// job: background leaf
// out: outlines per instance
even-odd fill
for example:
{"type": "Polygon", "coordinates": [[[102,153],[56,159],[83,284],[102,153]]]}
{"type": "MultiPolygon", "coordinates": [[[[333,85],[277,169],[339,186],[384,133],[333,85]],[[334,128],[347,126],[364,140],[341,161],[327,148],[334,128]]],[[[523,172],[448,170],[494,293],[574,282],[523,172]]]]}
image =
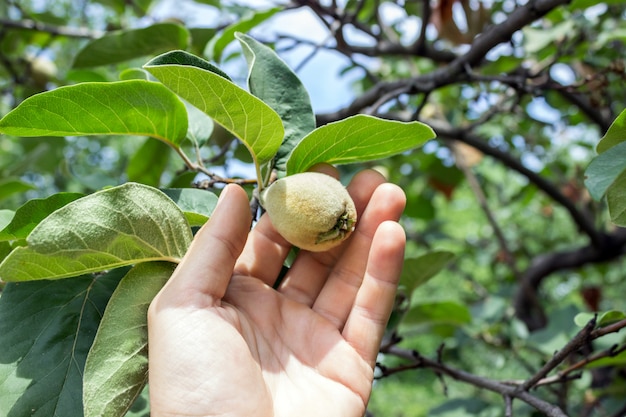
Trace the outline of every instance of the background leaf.
{"type": "Polygon", "coordinates": [[[0,298],[0,383],[0,415],[8,417],[51,417],[82,416],[82,378],[85,361],[105,307],[116,286],[126,271],[116,270],[104,275],[79,277],[61,281],[43,281],[7,284],[0,298]]]}
{"type": "Polygon", "coordinates": [[[0,120],[0,133],[17,136],[68,136],[91,135],[137,135],[154,137],[176,147],[185,137],[187,130],[187,115],[183,103],[169,90],[159,83],[141,80],[131,80],[107,83],[86,83],[62,87],[30,97],[0,120]]]}
{"type": "Polygon", "coordinates": [[[622,311],[614,310],[608,310],[610,311],[598,312],[594,313],[586,312],[582,312],[577,314],[574,318],[575,324],[581,328],[588,324],[588,322],[594,318],[594,316],[597,316],[597,320],[596,324],[597,328],[605,327],[606,326],[622,320],[626,318],[626,313],[622,311]]]}
{"type": "Polygon", "coordinates": [[[198,148],[202,147],[211,137],[214,131],[214,122],[208,115],[190,104],[185,102],[187,110],[189,123],[188,127],[187,138],[198,148]]]}
{"type": "Polygon", "coordinates": [[[316,126],[315,114],[312,109],[309,95],[298,77],[272,49],[262,44],[251,37],[237,32],[235,35],[241,44],[249,67],[248,85],[251,92],[262,100],[278,113],[282,120],[285,130],[285,136],[275,158],[274,164],[280,176],[286,172],[286,164],[288,157],[292,150],[304,136],[314,130],[316,126]]]}
{"type": "Polygon", "coordinates": [[[0,209],[0,230],[2,230],[11,223],[15,215],[15,212],[11,210],[4,209],[0,209]]]}
{"type": "Polygon", "coordinates": [[[27,238],[28,246],[15,249],[0,265],[0,279],[4,281],[24,281],[42,279],[58,279],[149,261],[161,260],[178,262],[187,250],[192,238],[189,226],[180,209],[166,196],[158,190],[141,184],[129,183],[101,191],[75,201],[54,212],[38,225],[27,238]]]}
{"type": "Polygon", "coordinates": [[[200,59],[189,54],[184,55],[180,52],[163,54],[145,65],[146,69],[173,91],[193,105],[210,116],[242,141],[249,149],[258,165],[262,165],[272,159],[276,153],[282,141],[284,134],[282,122],[277,113],[259,99],[223,77],[205,69],[179,63],[185,56],[194,61],[200,59]]]}
{"type": "Polygon", "coordinates": [[[209,219],[218,201],[218,196],[211,192],[205,190],[192,188],[186,188],[174,189],[171,188],[162,190],[167,196],[171,198],[184,213],[190,226],[201,226],[209,219]]]}
{"type": "Polygon", "coordinates": [[[126,172],[129,181],[142,183],[147,185],[159,187],[161,177],[167,165],[171,155],[169,147],[165,143],[148,138],[144,142],[140,148],[134,154],[127,165],[126,172]]]}
{"type": "Polygon", "coordinates": [[[454,257],[453,253],[446,251],[433,251],[417,257],[405,259],[402,273],[400,281],[400,285],[404,286],[409,295],[419,286],[426,282],[433,277],[445,267],[454,257]]]}
{"type": "Polygon", "coordinates": [[[0,201],[14,194],[21,193],[31,190],[35,188],[34,186],[23,181],[17,178],[5,178],[0,180],[0,201]]]}
{"type": "Polygon", "coordinates": [[[187,49],[190,34],[186,28],[177,24],[167,22],[159,23],[144,28],[112,32],[85,45],[78,53],[73,64],[75,68],[91,67],[118,63],[144,56],[153,55],[174,49],[187,49]]]}
{"type": "Polygon", "coordinates": [[[148,350],[147,311],[151,302],[172,274],[175,265],[151,262],[138,265],[131,269],[121,281],[112,296],[106,308],[85,365],[83,391],[84,413],[86,417],[97,416],[124,416],[147,382],[148,370],[148,350]]]}
{"type": "Polygon", "coordinates": [[[210,40],[206,47],[204,54],[214,61],[219,62],[224,50],[231,42],[235,40],[235,36],[236,32],[247,32],[258,25],[271,17],[283,8],[273,8],[262,12],[249,11],[247,15],[242,17],[235,23],[229,26],[222,32],[210,40]]]}
{"type": "Polygon", "coordinates": [[[0,241],[20,239],[25,239],[38,223],[54,211],[75,200],[85,195],[79,193],[58,193],[44,199],[33,199],[28,201],[17,209],[10,223],[0,230],[0,241]]]}
{"type": "Polygon", "coordinates": [[[149,80],[149,74],[144,70],[140,68],[128,68],[128,69],[121,71],[119,75],[119,80],[149,80]]]}
{"type": "Polygon", "coordinates": [[[471,322],[471,315],[469,310],[466,306],[456,302],[450,301],[434,301],[436,302],[417,303],[412,305],[402,321],[403,325],[428,324],[447,324],[456,326],[460,326],[471,322]]]}
{"type": "Polygon", "coordinates": [[[435,137],[434,131],[426,125],[418,122],[405,123],[380,119],[366,115],[356,115],[318,128],[305,137],[301,141],[293,150],[287,162],[287,175],[303,172],[318,163],[340,164],[362,162],[385,158],[414,148],[435,137]]]}

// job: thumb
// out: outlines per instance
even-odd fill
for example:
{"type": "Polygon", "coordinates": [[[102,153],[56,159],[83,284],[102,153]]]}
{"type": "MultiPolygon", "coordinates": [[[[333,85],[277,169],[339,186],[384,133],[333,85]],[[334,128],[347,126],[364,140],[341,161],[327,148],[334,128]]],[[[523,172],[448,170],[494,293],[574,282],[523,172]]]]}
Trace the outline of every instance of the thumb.
{"type": "Polygon", "coordinates": [[[247,194],[239,185],[228,185],[224,189],[210,219],[197,233],[189,249],[166,285],[157,296],[160,299],[175,300],[177,305],[184,304],[200,304],[196,307],[206,307],[212,305],[223,297],[233,272],[234,265],[244,246],[250,229],[251,219],[247,194]]]}

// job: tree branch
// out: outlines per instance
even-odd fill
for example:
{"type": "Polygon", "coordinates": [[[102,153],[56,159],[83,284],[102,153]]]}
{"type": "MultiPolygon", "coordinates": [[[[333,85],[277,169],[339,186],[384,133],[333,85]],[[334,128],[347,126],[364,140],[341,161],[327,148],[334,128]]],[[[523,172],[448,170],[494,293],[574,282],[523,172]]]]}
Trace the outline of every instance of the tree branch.
{"type": "Polygon", "coordinates": [[[587,364],[607,356],[613,356],[626,349],[626,345],[620,348],[614,347],[598,354],[589,357],[567,368],[553,377],[546,377],[550,373],[566,360],[571,354],[577,352],[589,342],[610,333],[618,332],[626,326],[626,319],[601,328],[596,328],[597,322],[595,316],[561,349],[537,371],[524,381],[498,381],[476,375],[445,365],[441,360],[441,350],[437,351],[437,360],[428,359],[414,351],[400,348],[395,344],[399,339],[393,343],[381,347],[381,353],[392,355],[409,361],[394,368],[387,368],[383,365],[377,364],[384,376],[412,369],[425,368],[431,369],[439,375],[446,375],[456,380],[501,394],[505,402],[505,410],[509,410],[511,400],[515,398],[525,402],[548,416],[561,417],[567,417],[561,408],[529,393],[531,389],[543,385],[566,382],[578,376],[569,374],[587,364]]]}
{"type": "MultiPolygon", "coordinates": [[[[428,368],[459,381],[467,383],[493,392],[500,393],[503,397],[516,398],[532,406],[550,417],[567,417],[565,413],[558,407],[543,400],[525,391],[520,391],[515,387],[487,378],[475,375],[446,365],[440,362],[423,357],[418,352],[401,349],[394,345],[389,347],[383,352],[395,356],[406,359],[410,361],[413,369],[420,368],[428,368]]],[[[411,366],[405,364],[404,369],[411,369],[411,366]]],[[[382,367],[383,373],[386,368],[382,367]]]]}
{"type": "Polygon", "coordinates": [[[538,289],[545,278],[554,272],[576,268],[589,264],[607,262],[622,256],[626,251],[626,229],[620,228],[613,232],[600,235],[600,244],[596,246],[591,244],[567,251],[556,252],[537,256],[522,276],[520,284],[513,300],[516,316],[528,326],[531,331],[545,326],[545,317],[539,303],[535,302],[538,298],[538,289]]]}
{"type": "Polygon", "coordinates": [[[548,13],[555,8],[570,2],[570,0],[535,0],[517,8],[502,23],[491,26],[475,39],[467,53],[458,57],[445,66],[428,74],[422,75],[407,79],[379,83],[358,97],[348,106],[336,112],[317,116],[318,124],[324,124],[351,116],[374,104],[381,96],[407,85],[411,86],[410,94],[428,93],[437,88],[467,79],[466,68],[471,68],[480,64],[488,52],[501,43],[509,41],[515,32],[548,13]]]}
{"type": "Polygon", "coordinates": [[[18,21],[0,18],[0,28],[9,28],[42,32],[52,34],[50,35],[78,38],[84,38],[93,39],[98,38],[104,35],[104,32],[91,30],[84,28],[76,28],[64,26],[55,26],[27,19],[18,21]]]}
{"type": "Polygon", "coordinates": [[[428,124],[436,131],[438,138],[452,139],[461,141],[496,159],[509,168],[519,173],[524,176],[533,184],[568,211],[572,219],[579,229],[587,235],[594,246],[598,247],[602,247],[602,236],[596,229],[595,225],[571,200],[561,193],[559,189],[539,174],[523,165],[520,161],[509,154],[489,145],[486,141],[470,132],[466,129],[449,127],[441,123],[434,121],[428,121],[428,124]]]}

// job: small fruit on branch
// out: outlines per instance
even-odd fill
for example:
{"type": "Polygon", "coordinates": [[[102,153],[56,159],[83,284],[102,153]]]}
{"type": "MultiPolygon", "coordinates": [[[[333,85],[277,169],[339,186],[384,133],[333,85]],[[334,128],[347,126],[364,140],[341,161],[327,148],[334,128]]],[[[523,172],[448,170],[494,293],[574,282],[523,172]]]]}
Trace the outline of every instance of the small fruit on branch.
{"type": "Polygon", "coordinates": [[[328,175],[315,172],[307,172],[293,175],[277,180],[261,193],[260,200],[276,230],[290,243],[302,249],[317,252],[325,251],[338,245],[348,237],[354,229],[357,218],[356,209],[353,201],[344,186],[336,179],[328,175]]]}

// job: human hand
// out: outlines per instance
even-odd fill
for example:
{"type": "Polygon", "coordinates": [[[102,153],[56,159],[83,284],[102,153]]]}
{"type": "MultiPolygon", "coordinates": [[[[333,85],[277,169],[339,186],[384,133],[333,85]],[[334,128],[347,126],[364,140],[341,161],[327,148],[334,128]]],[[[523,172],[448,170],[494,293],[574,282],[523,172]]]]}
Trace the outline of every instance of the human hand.
{"type": "Polygon", "coordinates": [[[397,222],[404,208],[405,196],[399,187],[388,183],[375,171],[364,171],[356,175],[348,187],[359,214],[356,230],[341,246],[327,252],[316,253],[301,251],[276,291],[272,288],[291,247],[273,228],[266,215],[249,231],[251,220],[246,192],[236,185],[226,187],[210,220],[197,234],[188,252],[168,282],[151,304],[148,315],[149,331],[149,380],[152,417],[175,416],[300,416],[362,416],[365,412],[373,380],[373,369],[381,340],[392,306],[402,265],[405,241],[404,231],[397,222]]]}

